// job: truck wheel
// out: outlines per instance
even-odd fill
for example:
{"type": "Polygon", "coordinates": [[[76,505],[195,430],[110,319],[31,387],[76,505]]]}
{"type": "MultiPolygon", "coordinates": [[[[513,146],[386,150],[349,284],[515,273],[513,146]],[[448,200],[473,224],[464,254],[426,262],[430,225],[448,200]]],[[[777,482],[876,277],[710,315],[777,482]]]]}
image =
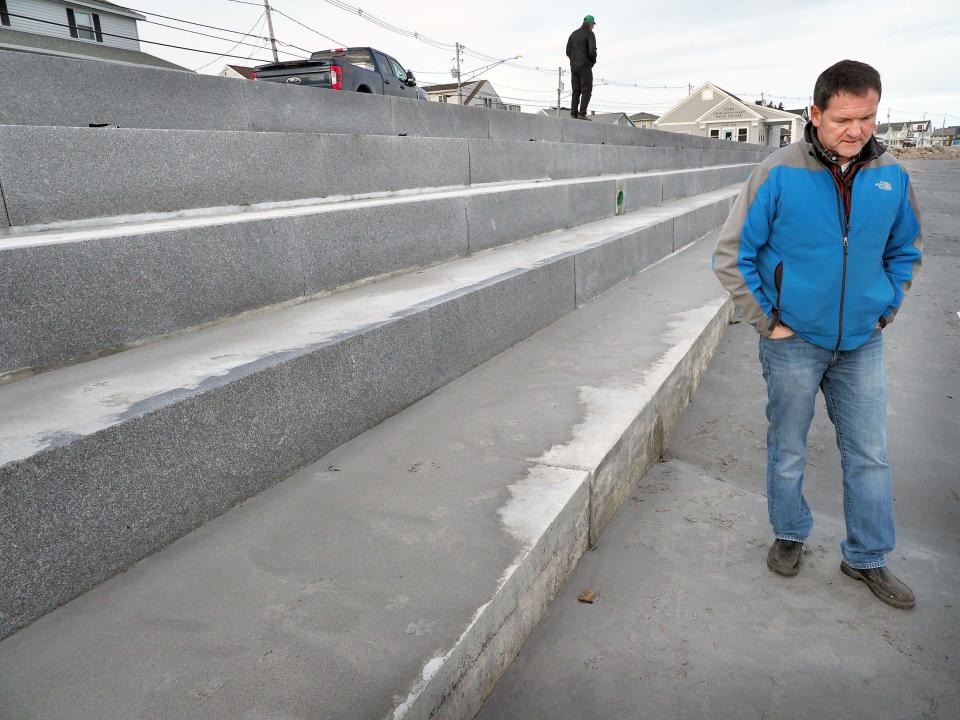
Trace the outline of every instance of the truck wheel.
{"type": "Polygon", "coordinates": [[[358,86],[357,92],[370,94],[372,92],[371,91],[368,87],[364,86],[360,86],[359,88],[358,86]]]}

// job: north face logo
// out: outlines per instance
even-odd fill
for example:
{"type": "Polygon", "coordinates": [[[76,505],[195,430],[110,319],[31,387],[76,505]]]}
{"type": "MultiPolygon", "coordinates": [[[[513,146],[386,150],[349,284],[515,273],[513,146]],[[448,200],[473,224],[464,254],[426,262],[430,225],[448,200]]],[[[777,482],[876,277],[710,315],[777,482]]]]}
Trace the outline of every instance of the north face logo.
{"type": "Polygon", "coordinates": [[[878,189],[888,191],[892,191],[892,187],[890,183],[886,181],[879,181],[874,184],[878,189]]]}

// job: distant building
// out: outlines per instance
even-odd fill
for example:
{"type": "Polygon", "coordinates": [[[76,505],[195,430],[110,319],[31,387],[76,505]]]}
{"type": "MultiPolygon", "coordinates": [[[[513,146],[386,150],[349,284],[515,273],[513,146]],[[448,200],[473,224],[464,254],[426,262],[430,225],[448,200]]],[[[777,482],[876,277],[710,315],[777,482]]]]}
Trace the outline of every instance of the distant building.
{"type": "MultiPolygon", "coordinates": [[[[599,122],[607,124],[615,124],[626,127],[635,127],[634,123],[626,113],[598,113],[591,110],[590,115],[591,121],[599,122]]],[[[540,110],[538,114],[549,116],[554,116],[558,114],[556,107],[540,110]]],[[[561,117],[569,117],[571,110],[568,108],[561,108],[559,113],[561,117]]]]}
{"type": "Polygon", "coordinates": [[[137,22],[146,19],[142,14],[104,0],[68,2],[57,0],[0,0],[0,49],[59,56],[182,70],[187,69],[141,51],[137,22]]]}
{"type": "Polygon", "coordinates": [[[931,120],[911,121],[896,123],[882,123],[875,128],[874,135],[889,147],[902,147],[906,146],[919,147],[928,147],[933,145],[933,129],[931,120]]]}
{"type": "Polygon", "coordinates": [[[941,146],[948,145],[960,146],[960,126],[951,126],[934,130],[932,138],[933,145],[937,145],[941,146]]]}
{"type": "Polygon", "coordinates": [[[639,128],[654,128],[659,117],[660,116],[645,112],[640,112],[628,116],[635,126],[639,128]]]}
{"type": "Polygon", "coordinates": [[[487,79],[463,82],[459,93],[457,83],[423,86],[423,90],[427,93],[429,100],[437,102],[459,104],[461,93],[463,98],[463,105],[520,112],[520,105],[505,103],[487,79]]]}
{"type": "Polygon", "coordinates": [[[218,75],[222,77],[249,79],[254,79],[253,75],[254,69],[251,67],[227,64],[224,68],[218,75]]]}
{"type": "Polygon", "coordinates": [[[733,141],[754,143],[776,147],[780,145],[786,129],[790,141],[796,141],[801,137],[805,119],[801,116],[787,111],[746,102],[734,95],[708,82],[696,89],[686,98],[661,116],[654,124],[658,129],[733,141]]]}

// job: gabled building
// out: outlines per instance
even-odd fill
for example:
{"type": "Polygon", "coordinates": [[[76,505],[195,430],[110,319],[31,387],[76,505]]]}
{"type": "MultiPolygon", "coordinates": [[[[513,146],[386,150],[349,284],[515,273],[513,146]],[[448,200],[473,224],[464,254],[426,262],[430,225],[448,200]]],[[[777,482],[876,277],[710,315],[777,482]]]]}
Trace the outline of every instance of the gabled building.
{"type": "Polygon", "coordinates": [[[485,79],[462,82],[459,93],[457,83],[450,83],[423,87],[430,101],[446,103],[459,104],[461,93],[463,98],[463,105],[520,112],[520,105],[508,104],[503,101],[491,83],[485,79]]]}
{"type": "Polygon", "coordinates": [[[759,144],[778,147],[784,139],[783,129],[792,142],[801,137],[805,121],[803,117],[787,111],[747,102],[709,82],[693,91],[690,95],[661,116],[654,124],[658,129],[726,140],[759,144]]]}
{"type": "MultiPolygon", "coordinates": [[[[627,114],[623,112],[599,113],[591,110],[590,115],[591,121],[609,124],[614,124],[626,127],[636,127],[627,114]]],[[[538,114],[552,117],[558,115],[556,107],[540,110],[538,114]]],[[[566,118],[570,116],[570,108],[561,108],[559,116],[566,118]]]]}
{"type": "Polygon", "coordinates": [[[0,0],[0,49],[34,53],[183,70],[184,68],[141,51],[137,22],[147,18],[137,12],[104,0],[80,0],[73,2],[58,0],[0,0]]]}
{"type": "Polygon", "coordinates": [[[960,145],[960,126],[950,126],[934,130],[932,140],[934,145],[943,146],[960,145]]]}
{"type": "Polygon", "coordinates": [[[237,79],[246,79],[250,80],[254,79],[254,68],[245,66],[227,64],[222,71],[218,74],[219,76],[237,79]]]}
{"type": "Polygon", "coordinates": [[[902,147],[906,146],[919,147],[930,147],[933,143],[933,129],[931,120],[925,120],[917,121],[913,120],[899,123],[884,123],[877,126],[873,132],[876,137],[889,147],[902,147]]]}
{"type": "Polygon", "coordinates": [[[655,123],[659,118],[660,116],[645,112],[640,112],[629,115],[629,117],[635,127],[651,129],[655,127],[655,123]]]}

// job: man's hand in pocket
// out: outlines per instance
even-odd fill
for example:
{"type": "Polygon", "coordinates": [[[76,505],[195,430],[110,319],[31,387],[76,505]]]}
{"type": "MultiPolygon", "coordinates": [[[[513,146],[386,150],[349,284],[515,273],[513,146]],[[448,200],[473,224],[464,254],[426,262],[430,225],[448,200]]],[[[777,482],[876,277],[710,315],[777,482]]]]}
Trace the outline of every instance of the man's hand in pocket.
{"type": "Polygon", "coordinates": [[[794,332],[788,327],[782,324],[778,324],[771,332],[768,339],[774,340],[783,339],[794,335],[794,332]]]}

